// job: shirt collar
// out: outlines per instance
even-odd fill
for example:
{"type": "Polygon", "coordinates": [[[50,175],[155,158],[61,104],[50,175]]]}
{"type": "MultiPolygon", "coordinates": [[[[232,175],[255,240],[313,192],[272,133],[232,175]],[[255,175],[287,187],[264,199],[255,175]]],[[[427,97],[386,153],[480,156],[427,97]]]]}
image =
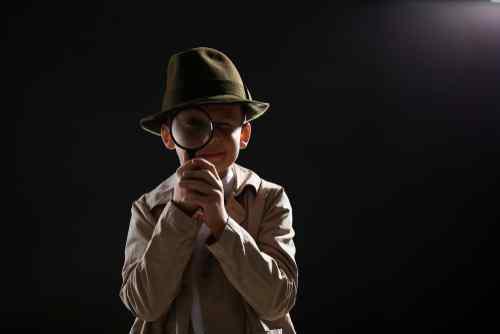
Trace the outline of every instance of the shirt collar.
{"type": "MultiPolygon", "coordinates": [[[[234,197],[238,197],[247,187],[253,189],[257,193],[261,183],[261,178],[254,172],[238,164],[234,163],[231,167],[233,170],[234,176],[233,193],[234,197]]],[[[172,197],[173,193],[173,189],[177,181],[177,174],[174,173],[161,183],[153,190],[145,194],[145,198],[146,202],[151,209],[160,204],[166,204],[172,197]]]]}

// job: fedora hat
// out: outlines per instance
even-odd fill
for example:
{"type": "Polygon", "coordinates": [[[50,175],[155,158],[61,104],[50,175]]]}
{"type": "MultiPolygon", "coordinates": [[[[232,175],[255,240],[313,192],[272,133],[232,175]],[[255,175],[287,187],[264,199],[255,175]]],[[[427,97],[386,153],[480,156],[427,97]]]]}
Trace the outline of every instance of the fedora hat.
{"type": "Polygon", "coordinates": [[[203,104],[228,103],[236,103],[241,104],[246,114],[247,122],[259,117],[269,109],[270,103],[253,100],[248,88],[243,82],[239,72],[234,64],[227,55],[215,49],[206,47],[197,47],[174,54],[170,59],[167,67],[166,88],[164,93],[160,111],[140,119],[141,128],[153,134],[160,136],[161,125],[167,121],[174,112],[190,106],[203,104]]]}

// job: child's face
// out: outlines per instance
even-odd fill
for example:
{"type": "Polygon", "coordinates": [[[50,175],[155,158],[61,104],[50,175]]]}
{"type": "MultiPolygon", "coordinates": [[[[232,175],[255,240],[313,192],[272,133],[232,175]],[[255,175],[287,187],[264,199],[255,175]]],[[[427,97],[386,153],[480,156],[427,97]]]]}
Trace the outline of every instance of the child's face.
{"type": "MultiPolygon", "coordinates": [[[[222,177],[226,174],[227,170],[237,159],[240,149],[244,149],[248,144],[251,134],[251,126],[249,122],[241,126],[243,115],[241,108],[238,104],[208,104],[202,106],[208,113],[215,124],[215,128],[213,136],[210,142],[204,147],[196,153],[196,157],[201,157],[213,163],[216,167],[220,177],[222,177]],[[235,126],[232,132],[230,124],[235,126]],[[211,154],[217,153],[216,156],[211,154]]],[[[187,161],[187,152],[175,145],[170,135],[168,127],[164,125],[161,130],[161,137],[166,147],[171,150],[175,149],[177,153],[181,165],[187,161]]]]}

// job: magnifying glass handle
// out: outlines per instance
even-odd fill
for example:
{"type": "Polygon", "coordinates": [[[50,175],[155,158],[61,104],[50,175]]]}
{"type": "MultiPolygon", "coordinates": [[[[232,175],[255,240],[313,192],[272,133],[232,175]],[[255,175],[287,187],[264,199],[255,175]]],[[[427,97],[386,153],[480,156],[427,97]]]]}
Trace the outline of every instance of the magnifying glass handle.
{"type": "Polygon", "coordinates": [[[194,158],[196,153],[196,150],[187,150],[188,160],[190,160],[194,158]]]}
{"type": "MultiPolygon", "coordinates": [[[[204,213],[202,208],[198,208],[192,216],[194,219],[203,221],[204,219],[204,213]]],[[[194,158],[197,150],[187,150],[188,160],[190,160],[194,158]]]]}

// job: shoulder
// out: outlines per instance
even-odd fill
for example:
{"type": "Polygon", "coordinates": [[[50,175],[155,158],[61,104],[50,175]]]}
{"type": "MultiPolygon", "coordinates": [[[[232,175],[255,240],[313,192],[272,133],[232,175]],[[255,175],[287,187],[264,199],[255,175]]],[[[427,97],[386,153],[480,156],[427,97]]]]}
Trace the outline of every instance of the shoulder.
{"type": "Polygon", "coordinates": [[[260,179],[262,180],[261,185],[261,192],[267,196],[275,196],[277,195],[285,192],[284,186],[281,185],[272,181],[264,179],[260,179]]]}
{"type": "Polygon", "coordinates": [[[236,171],[237,181],[237,188],[252,185],[256,193],[266,194],[270,192],[278,190],[284,187],[276,183],[264,178],[255,171],[247,167],[234,163],[234,170],[236,171]]]}
{"type": "Polygon", "coordinates": [[[234,164],[238,171],[238,175],[244,175],[246,180],[242,182],[247,184],[253,184],[256,196],[265,199],[267,203],[269,200],[278,199],[276,198],[286,197],[285,188],[280,184],[269,179],[263,177],[253,170],[239,165],[234,164]]]}
{"type": "Polygon", "coordinates": [[[153,188],[145,192],[138,198],[134,201],[134,205],[136,205],[147,210],[151,211],[159,207],[163,207],[170,199],[172,195],[174,185],[177,177],[175,173],[172,173],[169,177],[165,179],[153,188]]]}

